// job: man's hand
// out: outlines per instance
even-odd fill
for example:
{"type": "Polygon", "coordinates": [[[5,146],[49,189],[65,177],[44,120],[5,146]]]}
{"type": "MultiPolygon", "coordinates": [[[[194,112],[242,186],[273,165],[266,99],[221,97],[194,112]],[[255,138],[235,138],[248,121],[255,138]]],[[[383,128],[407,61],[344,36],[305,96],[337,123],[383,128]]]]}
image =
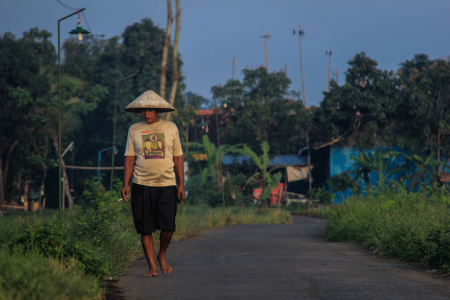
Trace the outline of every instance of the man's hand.
{"type": "Polygon", "coordinates": [[[130,188],[127,184],[126,187],[125,185],[121,191],[122,196],[125,202],[128,202],[128,198],[130,193],[130,188]]]}
{"type": "Polygon", "coordinates": [[[181,204],[185,199],[185,193],[184,186],[180,185],[178,188],[177,199],[179,199],[179,202],[177,203],[181,204]]]}

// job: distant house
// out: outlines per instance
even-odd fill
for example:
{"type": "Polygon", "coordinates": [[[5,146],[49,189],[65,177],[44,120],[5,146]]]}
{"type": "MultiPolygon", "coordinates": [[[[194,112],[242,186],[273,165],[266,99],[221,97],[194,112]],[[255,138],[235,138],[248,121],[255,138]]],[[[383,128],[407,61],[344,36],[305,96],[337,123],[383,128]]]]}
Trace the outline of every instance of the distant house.
{"type": "MultiPolygon", "coordinates": [[[[307,157],[293,154],[291,155],[278,155],[272,158],[269,163],[269,168],[276,169],[284,173],[280,182],[284,184],[284,191],[302,194],[306,195],[308,188],[308,164],[307,157]]],[[[248,164],[253,164],[249,157],[242,155],[232,155],[228,154],[224,156],[222,163],[225,165],[237,164],[241,165],[245,163],[248,164]]],[[[313,171],[315,166],[310,166],[313,171]]]]}
{"type": "MultiPolygon", "coordinates": [[[[352,136],[348,136],[344,138],[339,139],[320,145],[316,145],[311,150],[311,163],[315,165],[315,168],[312,173],[314,180],[314,187],[327,186],[327,180],[333,176],[354,168],[355,162],[350,156],[359,156],[359,151],[352,136]]],[[[399,150],[398,148],[385,145],[380,142],[378,142],[374,148],[365,150],[364,153],[368,154],[373,153],[379,148],[395,150],[399,150]]],[[[369,173],[369,178],[371,186],[378,186],[378,176],[376,172],[369,173]]],[[[341,193],[335,193],[336,195],[335,202],[339,202],[340,198],[349,196],[352,194],[350,190],[347,190],[341,193]]],[[[395,163],[392,167],[405,163],[403,159],[396,159],[395,163]]],[[[365,186],[363,182],[362,189],[365,190],[365,186]]],[[[396,176],[392,176],[393,179],[396,176]]]]}

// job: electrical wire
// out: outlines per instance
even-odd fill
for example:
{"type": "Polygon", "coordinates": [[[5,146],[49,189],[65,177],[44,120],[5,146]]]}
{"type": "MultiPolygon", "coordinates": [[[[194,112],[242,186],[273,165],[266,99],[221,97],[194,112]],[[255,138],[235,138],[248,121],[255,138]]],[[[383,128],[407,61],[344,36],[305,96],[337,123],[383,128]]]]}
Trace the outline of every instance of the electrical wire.
{"type": "Polygon", "coordinates": [[[95,37],[95,33],[94,35],[93,32],[90,27],[86,17],[84,13],[85,12],[80,12],[82,13],[84,18],[86,22],[87,27],[88,26],[90,33],[91,31],[92,37],[95,41],[97,41],[95,37]]]}
{"type": "Polygon", "coordinates": [[[74,8],[67,5],[63,3],[59,0],[56,0],[57,2],[66,8],[72,10],[77,11],[75,10],[79,10],[79,8],[74,8]]]}

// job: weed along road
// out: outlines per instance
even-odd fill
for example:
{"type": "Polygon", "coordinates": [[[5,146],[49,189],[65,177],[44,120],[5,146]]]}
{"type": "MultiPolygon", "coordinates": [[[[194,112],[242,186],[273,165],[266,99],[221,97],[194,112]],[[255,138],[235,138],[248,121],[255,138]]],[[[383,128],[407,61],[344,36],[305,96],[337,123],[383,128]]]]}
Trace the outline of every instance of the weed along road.
{"type": "Polygon", "coordinates": [[[450,299],[450,280],[434,278],[425,270],[395,261],[374,256],[355,244],[324,242],[323,236],[326,220],[307,217],[293,216],[293,224],[285,225],[238,225],[203,232],[192,238],[172,243],[168,252],[168,260],[173,268],[172,274],[160,274],[151,278],[143,276],[148,267],[145,258],[136,260],[125,275],[119,278],[116,284],[119,290],[113,299],[313,299],[450,299]]]}

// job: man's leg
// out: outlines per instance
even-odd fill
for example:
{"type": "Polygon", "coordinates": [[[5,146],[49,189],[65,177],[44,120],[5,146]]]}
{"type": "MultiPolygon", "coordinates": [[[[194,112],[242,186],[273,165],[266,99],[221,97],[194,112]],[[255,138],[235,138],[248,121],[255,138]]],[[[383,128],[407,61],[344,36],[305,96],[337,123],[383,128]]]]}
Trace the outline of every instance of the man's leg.
{"type": "Polygon", "coordinates": [[[154,246],[153,239],[151,234],[142,234],[141,237],[141,241],[144,252],[145,255],[149,265],[149,272],[144,275],[150,277],[154,276],[157,276],[157,267],[155,261],[154,246]]]}
{"type": "Polygon", "coordinates": [[[171,241],[173,235],[173,231],[161,231],[160,236],[160,250],[158,256],[158,261],[160,265],[161,270],[164,274],[173,272],[172,271],[172,267],[167,263],[166,258],[166,251],[171,241]]]}

